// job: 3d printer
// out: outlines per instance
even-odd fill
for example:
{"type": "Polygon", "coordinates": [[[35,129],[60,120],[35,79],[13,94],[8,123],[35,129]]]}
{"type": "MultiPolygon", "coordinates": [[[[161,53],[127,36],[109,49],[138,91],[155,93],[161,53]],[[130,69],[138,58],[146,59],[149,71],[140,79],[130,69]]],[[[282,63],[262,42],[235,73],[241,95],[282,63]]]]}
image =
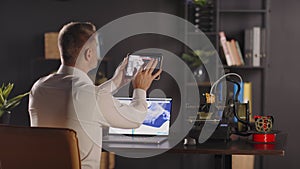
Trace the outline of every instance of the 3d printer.
{"type": "Polygon", "coordinates": [[[222,140],[226,141],[230,139],[231,134],[235,134],[243,136],[249,136],[252,127],[250,121],[249,102],[243,103],[238,100],[239,92],[240,94],[241,88],[242,78],[238,74],[234,73],[228,73],[223,76],[213,84],[211,88],[210,93],[205,93],[205,104],[201,105],[192,129],[190,131],[187,138],[185,139],[184,144],[188,145],[192,145],[198,143],[204,142],[207,138],[211,139],[215,139],[222,140]],[[226,101],[222,100],[225,104],[221,104],[221,100],[220,92],[218,90],[219,94],[214,94],[214,90],[223,82],[229,82],[238,87],[234,95],[230,99],[230,97],[225,100],[226,101]],[[202,134],[205,132],[202,130],[210,130],[213,132],[206,134],[202,134]],[[238,81],[237,78],[232,77],[238,77],[238,81]]]}

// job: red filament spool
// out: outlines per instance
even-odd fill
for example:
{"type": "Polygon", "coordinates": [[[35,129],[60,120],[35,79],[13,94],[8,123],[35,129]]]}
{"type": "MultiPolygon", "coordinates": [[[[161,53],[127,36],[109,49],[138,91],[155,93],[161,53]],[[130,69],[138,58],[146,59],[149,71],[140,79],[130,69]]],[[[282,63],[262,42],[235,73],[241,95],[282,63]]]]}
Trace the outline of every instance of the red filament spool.
{"type": "Polygon", "coordinates": [[[276,134],[272,133],[257,133],[253,134],[253,140],[254,142],[267,143],[275,142],[276,134]]]}

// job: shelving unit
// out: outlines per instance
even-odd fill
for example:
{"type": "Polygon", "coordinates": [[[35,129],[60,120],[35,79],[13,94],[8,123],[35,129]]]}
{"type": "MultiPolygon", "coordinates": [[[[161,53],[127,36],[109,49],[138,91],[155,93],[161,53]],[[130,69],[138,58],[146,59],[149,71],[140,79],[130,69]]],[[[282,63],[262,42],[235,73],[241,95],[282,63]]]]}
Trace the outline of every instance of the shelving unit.
{"type": "MultiPolygon", "coordinates": [[[[221,58],[222,58],[220,42],[219,32],[224,30],[227,40],[234,39],[238,41],[243,57],[245,56],[244,47],[245,36],[244,34],[245,30],[257,26],[266,29],[266,36],[265,57],[261,58],[261,65],[256,67],[247,65],[241,66],[227,66],[225,61],[223,59],[223,65],[216,65],[216,73],[219,73],[223,68],[225,73],[233,72],[239,74],[243,78],[244,82],[251,82],[252,86],[252,111],[253,115],[261,115],[265,114],[266,104],[266,89],[268,85],[266,77],[267,70],[269,63],[269,30],[270,4],[270,0],[253,0],[249,1],[233,0],[207,0],[211,5],[211,11],[209,13],[214,17],[211,31],[195,32],[187,30],[186,35],[186,41],[193,36],[198,36],[204,33],[210,40],[221,58]]],[[[194,16],[190,14],[191,4],[194,0],[185,0],[185,18],[194,24],[193,19],[188,17],[194,16]]],[[[209,91],[210,85],[206,82],[202,82],[198,84],[200,92],[209,91]]],[[[255,168],[262,168],[263,164],[262,165],[263,160],[262,157],[256,157],[255,168]]],[[[233,92],[226,92],[230,95],[233,95],[233,92]]]]}
{"type": "MultiPolygon", "coordinates": [[[[220,31],[224,31],[226,35],[227,40],[234,39],[238,41],[240,45],[243,56],[244,54],[244,31],[255,26],[258,26],[266,29],[266,57],[261,58],[261,66],[256,67],[250,66],[236,66],[218,65],[219,69],[224,67],[225,73],[232,72],[237,73],[241,75],[244,81],[251,82],[252,86],[253,114],[264,114],[266,101],[265,94],[265,89],[267,86],[266,74],[268,66],[269,52],[269,26],[270,4],[270,0],[253,0],[249,1],[229,0],[207,0],[210,7],[210,15],[215,18],[211,21],[215,23],[211,27],[211,31],[207,32],[207,31],[204,32],[211,41],[215,48],[221,57],[221,51],[222,49],[220,45],[219,34],[220,31]]],[[[189,10],[193,9],[192,0],[185,0],[185,18],[194,24],[192,18],[190,18],[191,14],[189,10]]],[[[192,32],[188,30],[187,33],[187,40],[193,36],[198,36],[204,33],[200,32],[192,32]]],[[[199,88],[205,87],[209,87],[209,85],[204,86],[200,85],[199,88]]],[[[216,69],[216,73],[220,72],[216,69]]],[[[203,9],[208,8],[204,6],[203,9]]],[[[194,5],[194,8],[198,7],[194,5]]]]}
{"type": "MultiPolygon", "coordinates": [[[[256,26],[266,29],[266,57],[261,58],[261,66],[257,67],[249,66],[243,66],[239,67],[233,66],[230,67],[226,66],[224,67],[227,71],[234,72],[241,74],[245,82],[246,81],[252,82],[252,98],[253,114],[264,114],[265,110],[265,90],[267,86],[266,81],[266,70],[268,66],[269,50],[269,39],[269,26],[270,4],[270,0],[254,0],[250,2],[243,2],[235,0],[216,0],[217,5],[219,9],[219,13],[216,14],[220,23],[217,23],[219,31],[224,31],[229,39],[233,38],[239,41],[242,51],[244,51],[244,30],[256,26]]],[[[216,48],[220,51],[220,45],[216,48]]]]}

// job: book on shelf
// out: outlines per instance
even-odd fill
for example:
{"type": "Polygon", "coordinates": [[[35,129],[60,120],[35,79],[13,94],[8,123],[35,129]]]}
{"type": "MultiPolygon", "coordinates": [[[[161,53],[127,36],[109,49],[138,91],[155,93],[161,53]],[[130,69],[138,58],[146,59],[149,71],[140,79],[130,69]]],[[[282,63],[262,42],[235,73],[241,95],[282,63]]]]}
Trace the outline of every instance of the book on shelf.
{"type": "Polygon", "coordinates": [[[242,66],[243,64],[243,59],[241,55],[240,57],[240,53],[237,51],[240,51],[240,49],[238,49],[238,46],[236,44],[237,41],[233,39],[230,41],[231,45],[231,49],[233,53],[232,55],[233,59],[234,57],[235,63],[234,65],[238,66],[242,66]]]}
{"type": "Polygon", "coordinates": [[[230,55],[229,50],[226,43],[227,41],[226,37],[225,32],[221,31],[223,32],[219,32],[221,47],[222,45],[223,52],[225,56],[226,62],[228,66],[232,66],[233,65],[233,61],[231,59],[230,55]]]}
{"type": "Polygon", "coordinates": [[[251,116],[252,112],[252,82],[244,82],[243,87],[243,89],[244,93],[243,91],[244,103],[245,103],[249,101],[249,111],[251,116]]]}
{"type": "Polygon", "coordinates": [[[231,41],[227,41],[226,36],[224,32],[220,32],[219,34],[220,36],[220,40],[224,55],[228,66],[240,66],[244,65],[244,60],[242,56],[240,47],[238,43],[239,42],[234,39],[229,40],[231,41]]]}
{"type": "Polygon", "coordinates": [[[258,67],[262,65],[261,60],[262,57],[266,57],[266,46],[267,48],[266,39],[266,29],[264,28],[258,27],[254,27],[250,29],[246,29],[244,33],[244,45],[245,63],[246,65],[251,66],[258,67]]]}
{"type": "Polygon", "coordinates": [[[252,53],[253,57],[253,66],[258,67],[256,66],[260,66],[260,60],[261,56],[260,51],[261,53],[260,46],[261,48],[260,43],[261,40],[260,35],[260,27],[253,27],[253,55],[252,53]]]}
{"type": "Polygon", "coordinates": [[[232,65],[236,65],[236,61],[237,62],[235,57],[234,54],[233,50],[234,50],[230,42],[231,41],[226,41],[226,46],[228,50],[230,59],[232,63],[232,65]]]}
{"type": "Polygon", "coordinates": [[[242,65],[246,65],[245,64],[241,50],[240,46],[238,41],[235,41],[235,45],[237,50],[238,56],[240,60],[240,64],[242,65]]]}
{"type": "Polygon", "coordinates": [[[244,33],[244,51],[245,61],[245,65],[250,66],[252,66],[252,59],[253,43],[253,30],[251,29],[246,29],[244,33]]]}

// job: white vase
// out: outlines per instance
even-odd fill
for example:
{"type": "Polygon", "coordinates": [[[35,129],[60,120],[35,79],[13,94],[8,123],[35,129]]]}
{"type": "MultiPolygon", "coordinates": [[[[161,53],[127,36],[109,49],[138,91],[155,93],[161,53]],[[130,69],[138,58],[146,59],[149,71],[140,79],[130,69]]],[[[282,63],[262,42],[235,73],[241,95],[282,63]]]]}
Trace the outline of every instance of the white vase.
{"type": "Polygon", "coordinates": [[[204,65],[201,65],[193,71],[194,76],[197,82],[205,82],[209,79],[207,78],[208,76],[208,75],[204,65]]]}

